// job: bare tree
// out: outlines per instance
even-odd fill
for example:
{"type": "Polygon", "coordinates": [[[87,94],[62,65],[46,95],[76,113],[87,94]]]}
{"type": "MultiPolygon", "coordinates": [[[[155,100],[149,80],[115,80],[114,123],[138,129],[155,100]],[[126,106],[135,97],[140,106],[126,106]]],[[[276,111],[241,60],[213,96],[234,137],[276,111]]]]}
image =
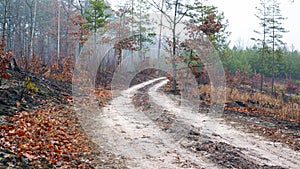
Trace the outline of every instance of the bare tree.
{"type": "Polygon", "coordinates": [[[177,35],[177,28],[179,24],[183,23],[183,21],[184,17],[188,16],[188,12],[192,10],[192,5],[189,5],[191,1],[187,1],[183,4],[182,1],[176,0],[167,0],[160,2],[162,3],[157,3],[157,1],[153,0],[148,0],[149,5],[150,4],[162,14],[167,20],[169,24],[170,25],[162,25],[172,31],[172,46],[171,57],[171,61],[173,72],[173,79],[172,90],[175,91],[177,90],[176,83],[177,85],[177,74],[176,55],[176,51],[177,45],[176,47],[177,35]],[[165,4],[166,8],[165,9],[163,4],[165,4]]]}
{"type": "Polygon", "coordinates": [[[37,8],[36,4],[36,0],[30,0],[32,1],[26,0],[26,4],[29,9],[30,15],[28,16],[30,16],[29,20],[30,20],[29,36],[28,51],[27,56],[30,57],[32,55],[34,55],[33,47],[34,45],[34,37],[35,29],[36,13],[36,8],[37,8]]]}
{"type": "MultiPolygon", "coordinates": [[[[161,13],[160,19],[160,23],[159,28],[160,28],[159,32],[159,36],[158,49],[158,61],[159,61],[161,50],[161,46],[162,36],[162,32],[163,24],[162,26],[163,22],[163,13],[161,13]]],[[[164,0],[162,0],[161,4],[161,8],[163,11],[164,7],[164,0]]]]}
{"type": "Polygon", "coordinates": [[[61,19],[61,7],[60,0],[58,0],[58,14],[57,18],[58,16],[57,23],[57,60],[61,59],[60,58],[60,35],[61,19]]]}
{"type": "Polygon", "coordinates": [[[1,3],[2,8],[3,12],[2,17],[2,40],[1,38],[2,43],[5,41],[6,35],[7,21],[9,16],[8,15],[9,10],[11,5],[11,0],[2,0],[1,3]]]}

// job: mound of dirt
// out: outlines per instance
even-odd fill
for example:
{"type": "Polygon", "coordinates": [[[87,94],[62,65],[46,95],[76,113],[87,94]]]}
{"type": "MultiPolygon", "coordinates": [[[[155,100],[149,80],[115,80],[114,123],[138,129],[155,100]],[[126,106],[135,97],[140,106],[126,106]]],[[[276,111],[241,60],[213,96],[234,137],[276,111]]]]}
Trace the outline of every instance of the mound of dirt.
{"type": "Polygon", "coordinates": [[[34,110],[37,106],[46,105],[46,101],[55,103],[56,104],[67,104],[69,98],[71,94],[71,83],[58,81],[53,79],[47,79],[40,76],[28,73],[22,72],[11,71],[8,73],[12,74],[12,78],[4,80],[2,80],[2,84],[0,87],[0,116],[5,115],[12,114],[18,111],[27,111],[34,110]],[[30,77],[27,82],[33,86],[37,88],[37,92],[32,89],[34,88],[26,87],[26,77],[30,77]]]}

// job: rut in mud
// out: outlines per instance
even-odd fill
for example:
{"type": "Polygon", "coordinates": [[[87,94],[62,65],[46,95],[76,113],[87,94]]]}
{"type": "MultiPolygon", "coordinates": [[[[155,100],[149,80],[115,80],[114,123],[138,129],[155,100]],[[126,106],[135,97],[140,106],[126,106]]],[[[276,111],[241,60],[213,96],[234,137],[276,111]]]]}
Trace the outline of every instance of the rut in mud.
{"type": "Polygon", "coordinates": [[[102,146],[109,151],[121,156],[126,159],[129,168],[236,168],[297,168],[300,164],[300,156],[299,152],[291,150],[287,146],[280,144],[275,145],[256,135],[242,132],[228,125],[221,119],[212,117],[204,111],[200,113],[192,107],[187,107],[180,105],[175,101],[166,95],[157,90],[168,82],[164,78],[157,78],[132,87],[128,90],[122,91],[120,96],[113,99],[110,104],[103,108],[96,119],[96,123],[91,125],[94,129],[93,141],[102,146]]]}

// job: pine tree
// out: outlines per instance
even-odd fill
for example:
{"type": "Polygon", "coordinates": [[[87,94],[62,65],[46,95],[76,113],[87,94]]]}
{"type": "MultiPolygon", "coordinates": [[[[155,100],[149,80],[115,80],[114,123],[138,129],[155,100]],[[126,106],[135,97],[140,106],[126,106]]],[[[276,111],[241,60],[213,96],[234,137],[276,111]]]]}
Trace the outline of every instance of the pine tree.
{"type": "Polygon", "coordinates": [[[216,15],[215,18],[215,19],[220,21],[222,26],[220,30],[218,32],[214,32],[214,34],[210,34],[209,37],[210,43],[211,41],[217,51],[221,54],[227,47],[228,46],[227,39],[230,36],[231,32],[227,31],[228,24],[228,20],[225,20],[225,17],[223,12],[220,13],[217,8],[217,7],[210,5],[205,5],[205,3],[203,1],[199,2],[201,1],[194,3],[193,8],[194,12],[190,13],[190,16],[193,20],[193,24],[197,25],[198,24],[204,24],[205,19],[208,18],[209,15],[213,13],[216,15]]]}
{"type": "Polygon", "coordinates": [[[90,5],[90,9],[85,11],[86,18],[87,22],[86,27],[88,28],[95,33],[96,33],[97,29],[104,26],[107,22],[107,21],[110,16],[110,14],[108,14],[107,15],[106,10],[110,8],[103,0],[89,0],[90,5]]]}
{"type": "Polygon", "coordinates": [[[140,51],[140,56],[142,56],[147,50],[147,46],[143,43],[153,43],[153,39],[151,39],[155,36],[154,29],[153,25],[154,21],[150,19],[150,15],[148,11],[150,10],[150,5],[145,2],[147,1],[143,0],[135,0],[137,1],[132,0],[132,13],[131,11],[132,19],[132,36],[135,36],[135,40],[137,41],[137,46],[138,44],[137,50],[140,51]]]}
{"type": "Polygon", "coordinates": [[[276,0],[272,0],[270,8],[271,8],[271,18],[268,20],[269,24],[269,28],[271,32],[269,36],[270,39],[268,41],[272,46],[272,93],[274,93],[275,72],[275,49],[276,51],[275,47],[279,48],[279,51],[282,45],[284,45],[284,42],[281,40],[283,36],[282,37],[282,33],[288,32],[282,27],[282,21],[286,19],[287,18],[282,17],[281,13],[280,6],[279,2],[276,0]]]}
{"type": "Polygon", "coordinates": [[[267,37],[270,32],[268,25],[269,18],[271,11],[270,12],[269,0],[260,0],[260,7],[256,7],[257,12],[258,13],[254,15],[260,20],[259,24],[262,30],[260,31],[255,30],[253,31],[263,37],[257,38],[250,38],[253,40],[257,43],[257,46],[261,46],[261,67],[260,72],[261,76],[260,87],[261,92],[263,90],[264,74],[265,55],[266,53],[267,45],[266,40],[267,42],[267,37]]]}

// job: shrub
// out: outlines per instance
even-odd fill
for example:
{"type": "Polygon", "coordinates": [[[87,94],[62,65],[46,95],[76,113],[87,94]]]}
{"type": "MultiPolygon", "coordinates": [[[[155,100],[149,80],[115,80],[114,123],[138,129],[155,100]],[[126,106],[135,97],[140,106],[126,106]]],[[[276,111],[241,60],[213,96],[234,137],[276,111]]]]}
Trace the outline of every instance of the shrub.
{"type": "Polygon", "coordinates": [[[27,90],[35,93],[38,92],[38,87],[32,82],[31,81],[30,77],[26,77],[25,79],[24,86],[27,90]]]}
{"type": "Polygon", "coordinates": [[[1,86],[1,82],[2,78],[7,79],[11,77],[11,75],[5,71],[9,68],[8,67],[10,62],[10,60],[12,57],[13,56],[11,52],[5,52],[4,50],[5,44],[6,46],[5,42],[0,42],[0,84],[1,86]]]}

